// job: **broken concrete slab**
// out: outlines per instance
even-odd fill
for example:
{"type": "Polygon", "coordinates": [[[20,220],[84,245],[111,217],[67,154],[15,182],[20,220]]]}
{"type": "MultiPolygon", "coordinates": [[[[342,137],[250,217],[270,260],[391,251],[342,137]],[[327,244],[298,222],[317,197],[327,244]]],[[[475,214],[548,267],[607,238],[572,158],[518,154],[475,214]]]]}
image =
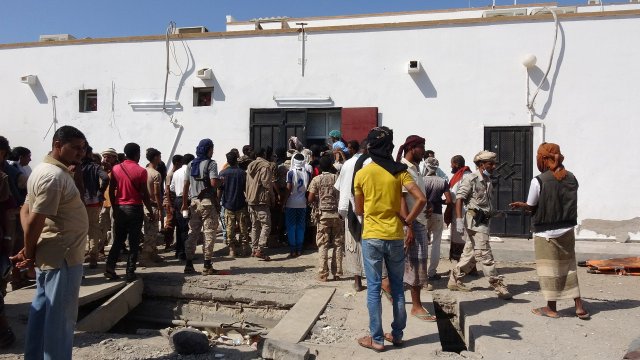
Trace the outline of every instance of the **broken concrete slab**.
{"type": "Polygon", "coordinates": [[[545,305],[546,301],[540,292],[535,270],[517,267],[497,269],[503,272],[510,290],[515,295],[512,301],[499,300],[490,289],[486,278],[469,276],[466,285],[474,290],[468,293],[452,292],[445,290],[436,290],[450,293],[458,298],[466,342],[469,350],[479,353],[486,359],[498,360],[518,358],[529,359],[557,359],[562,355],[580,359],[619,359],[623,357],[629,344],[638,334],[634,331],[620,331],[621,325],[640,320],[640,289],[637,284],[637,277],[612,276],[609,281],[601,278],[595,279],[582,268],[577,268],[581,284],[581,294],[587,309],[593,317],[588,321],[579,320],[575,315],[574,303],[571,299],[558,301],[559,318],[550,318],[533,315],[531,310],[545,305]]]}
{"type": "Polygon", "coordinates": [[[302,297],[276,326],[270,331],[266,337],[270,339],[283,341],[293,343],[297,343],[303,340],[319,316],[324,310],[335,291],[335,288],[315,288],[307,291],[302,297]]]}
{"type": "Polygon", "coordinates": [[[310,354],[310,349],[302,345],[268,338],[264,342],[261,354],[262,358],[266,359],[281,360],[305,360],[309,358],[310,354]]]}
{"type": "MultiPolygon", "coordinates": [[[[82,280],[78,300],[79,306],[82,306],[115,293],[127,285],[124,281],[114,281],[106,282],[101,274],[100,276],[88,276],[82,280]]],[[[33,287],[25,288],[10,292],[4,298],[5,304],[9,305],[30,304],[32,301],[36,291],[35,286],[33,287]]]]}
{"type": "Polygon", "coordinates": [[[144,287],[142,279],[138,279],[128,285],[76,324],[76,330],[90,332],[107,332],[119,321],[125,316],[142,301],[142,294],[144,287]]]}

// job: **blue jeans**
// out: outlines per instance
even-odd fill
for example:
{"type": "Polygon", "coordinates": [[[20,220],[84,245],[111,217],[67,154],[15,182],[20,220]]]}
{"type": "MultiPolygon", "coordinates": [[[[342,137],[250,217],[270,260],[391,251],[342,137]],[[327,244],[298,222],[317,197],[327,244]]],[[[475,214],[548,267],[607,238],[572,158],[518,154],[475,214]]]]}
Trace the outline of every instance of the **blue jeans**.
{"type": "Polygon", "coordinates": [[[407,314],[406,316],[404,289],[403,280],[405,263],[404,242],[400,240],[363,239],[362,246],[365,273],[367,281],[367,304],[369,315],[369,323],[370,331],[373,341],[380,345],[384,344],[384,334],[382,326],[381,287],[383,261],[385,263],[390,283],[393,300],[392,306],[393,310],[392,335],[395,341],[403,339],[403,331],[406,326],[407,314]]]}
{"type": "Polygon", "coordinates": [[[36,292],[31,305],[28,321],[25,345],[25,359],[63,360],[72,358],[73,339],[78,310],[78,303],[79,291],[83,273],[83,268],[82,264],[69,267],[65,261],[59,269],[49,270],[36,269],[36,292]]]}
{"type": "Polygon", "coordinates": [[[306,222],[306,208],[285,208],[285,219],[287,230],[288,240],[291,252],[302,252],[306,222]]]}

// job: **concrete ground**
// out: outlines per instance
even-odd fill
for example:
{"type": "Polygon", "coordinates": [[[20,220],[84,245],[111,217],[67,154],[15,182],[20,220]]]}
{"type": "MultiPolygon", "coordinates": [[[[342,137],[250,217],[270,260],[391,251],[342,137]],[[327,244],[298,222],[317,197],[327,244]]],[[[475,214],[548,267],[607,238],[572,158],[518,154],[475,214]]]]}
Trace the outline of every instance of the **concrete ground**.
{"type": "MultiPolygon", "coordinates": [[[[368,316],[366,305],[366,292],[354,293],[350,279],[319,284],[315,279],[316,254],[310,251],[298,259],[286,259],[287,249],[274,250],[273,262],[264,262],[249,258],[231,259],[225,256],[225,249],[216,243],[217,256],[214,261],[216,268],[231,270],[231,276],[185,276],[182,272],[183,264],[164,253],[167,262],[163,266],[138,269],[144,282],[158,291],[185,291],[199,296],[217,294],[256,296],[282,303],[295,303],[307,289],[322,286],[336,287],[336,292],[303,344],[309,347],[317,359],[386,359],[431,358],[462,359],[466,357],[492,359],[620,359],[632,340],[640,336],[637,325],[640,321],[640,278],[587,274],[581,267],[579,275],[583,297],[592,316],[590,321],[582,321],[572,316],[571,301],[559,302],[561,319],[542,318],[531,314],[531,309],[545,304],[540,294],[533,263],[533,242],[521,239],[506,239],[493,244],[499,268],[515,297],[510,301],[499,300],[487,288],[486,278],[470,277],[468,281],[474,291],[467,293],[453,293],[446,289],[446,279],[434,282],[434,292],[423,292],[423,305],[433,313],[432,297],[439,301],[458,300],[468,347],[477,352],[458,354],[441,351],[439,330],[435,323],[428,323],[409,317],[406,332],[406,345],[402,348],[387,346],[389,350],[381,354],[359,347],[355,340],[368,332],[368,316]]],[[[204,359],[212,358],[235,359],[254,359],[259,357],[259,352],[248,345],[235,346],[218,345],[208,354],[197,356],[179,356],[171,351],[167,338],[153,331],[134,334],[76,334],[74,359],[204,359]]],[[[578,259],[640,255],[640,244],[622,244],[599,242],[578,242],[578,259]]],[[[15,346],[0,355],[0,359],[20,359],[22,353],[24,328],[30,296],[22,289],[21,302],[9,308],[9,318],[20,339],[15,346]]],[[[383,324],[387,331],[391,320],[389,303],[383,299],[383,324]]],[[[99,270],[87,270],[91,284],[103,287],[99,270]]],[[[439,270],[444,275],[451,266],[450,261],[442,259],[439,270]]],[[[442,253],[447,254],[449,249],[444,242],[442,253]]],[[[201,269],[201,260],[196,262],[196,269],[201,269]]]]}

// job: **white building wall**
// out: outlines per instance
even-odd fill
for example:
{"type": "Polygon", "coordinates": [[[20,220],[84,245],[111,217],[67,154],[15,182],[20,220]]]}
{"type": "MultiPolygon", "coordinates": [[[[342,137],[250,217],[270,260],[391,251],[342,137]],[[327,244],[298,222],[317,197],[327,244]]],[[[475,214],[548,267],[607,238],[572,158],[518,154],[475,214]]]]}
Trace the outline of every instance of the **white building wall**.
{"type": "MultiPolygon", "coordinates": [[[[539,57],[534,79],[546,69],[554,28],[552,21],[404,29],[392,29],[315,33],[308,33],[306,77],[301,77],[298,61],[301,46],[296,34],[203,39],[184,41],[191,53],[188,57],[180,41],[173,41],[177,58],[185,76],[169,75],[168,99],[178,99],[184,108],[173,115],[184,127],[176,153],[194,152],[198,140],[210,136],[216,144],[215,159],[224,164],[224,154],[233,146],[238,148],[249,142],[249,109],[276,107],[273,95],[329,95],[337,107],[378,106],[382,124],[394,128],[397,145],[412,133],[427,137],[427,147],[435,150],[445,171],[450,157],[460,153],[470,162],[474,154],[483,148],[483,127],[530,124],[525,106],[526,72],[519,60],[529,52],[539,57]],[[193,71],[211,66],[215,75],[213,107],[192,107],[192,87],[206,85],[193,71]],[[425,72],[416,76],[405,73],[408,60],[420,60],[425,72]]],[[[635,35],[640,33],[640,18],[628,18],[563,21],[555,59],[549,79],[553,87],[545,86],[536,100],[536,110],[543,113],[546,140],[561,144],[567,166],[580,180],[579,218],[622,220],[640,216],[640,204],[634,200],[640,192],[640,167],[633,166],[640,153],[637,108],[640,54],[635,35]]],[[[2,131],[12,145],[30,147],[36,163],[50,148],[51,133],[43,139],[52,119],[52,96],[56,96],[57,121],[81,128],[97,151],[110,146],[120,151],[128,141],[162,150],[166,161],[178,131],[163,112],[132,111],[128,100],[163,99],[165,48],[164,41],[148,42],[51,46],[0,50],[0,100],[2,131]],[[78,113],[78,90],[98,88],[98,112],[78,113]],[[37,74],[40,85],[33,87],[20,83],[20,75],[37,74]],[[115,86],[114,109],[111,113],[111,85],[115,86]]],[[[541,127],[535,127],[534,148],[542,141],[541,127]]],[[[172,73],[182,73],[172,60],[172,73]]]]}

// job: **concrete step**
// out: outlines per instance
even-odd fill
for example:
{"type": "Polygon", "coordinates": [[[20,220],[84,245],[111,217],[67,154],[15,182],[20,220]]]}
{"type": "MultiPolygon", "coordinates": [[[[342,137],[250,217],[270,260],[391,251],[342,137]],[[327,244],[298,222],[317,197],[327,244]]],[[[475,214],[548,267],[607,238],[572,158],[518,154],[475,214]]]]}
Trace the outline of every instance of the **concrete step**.
{"type": "MultiPolygon", "coordinates": [[[[360,333],[354,333],[352,341],[356,346],[344,344],[335,345],[344,347],[340,359],[389,359],[432,358],[442,349],[436,322],[428,322],[420,320],[410,315],[411,305],[410,294],[407,290],[405,294],[406,299],[407,323],[404,333],[404,339],[405,345],[401,348],[395,348],[390,343],[386,343],[387,352],[376,354],[371,350],[367,350],[357,346],[356,342],[358,338],[366,335],[369,327],[369,317],[366,302],[367,291],[361,291],[354,296],[353,309],[349,313],[344,325],[360,333]]],[[[390,332],[393,318],[392,305],[382,296],[382,310],[383,328],[385,332],[390,332]]],[[[422,304],[431,314],[435,314],[432,295],[424,290],[421,294],[422,304]]],[[[318,346],[319,358],[322,358],[322,346],[318,346]]]]}
{"type": "MultiPolygon", "coordinates": [[[[11,348],[2,350],[12,354],[22,354],[24,350],[24,341],[29,311],[32,300],[36,290],[34,286],[13,291],[8,293],[4,299],[5,303],[5,312],[15,334],[17,339],[11,348]]],[[[123,281],[111,281],[107,282],[101,274],[87,276],[82,280],[79,297],[79,307],[114,294],[123,289],[127,284],[123,281]]]]}
{"type": "Polygon", "coordinates": [[[559,318],[555,319],[533,315],[531,310],[546,305],[545,300],[539,291],[536,274],[532,267],[506,267],[498,270],[504,270],[510,291],[515,295],[511,301],[500,300],[489,290],[487,279],[482,277],[467,277],[466,284],[474,290],[468,293],[452,292],[446,289],[436,291],[453,296],[457,299],[468,350],[478,352],[486,359],[498,360],[517,359],[621,359],[632,340],[638,336],[637,328],[632,325],[640,322],[640,290],[637,276],[590,275],[583,268],[578,269],[581,287],[581,294],[592,317],[588,322],[575,317],[573,300],[558,301],[559,318]],[[632,327],[624,330],[625,323],[632,327]]]}

